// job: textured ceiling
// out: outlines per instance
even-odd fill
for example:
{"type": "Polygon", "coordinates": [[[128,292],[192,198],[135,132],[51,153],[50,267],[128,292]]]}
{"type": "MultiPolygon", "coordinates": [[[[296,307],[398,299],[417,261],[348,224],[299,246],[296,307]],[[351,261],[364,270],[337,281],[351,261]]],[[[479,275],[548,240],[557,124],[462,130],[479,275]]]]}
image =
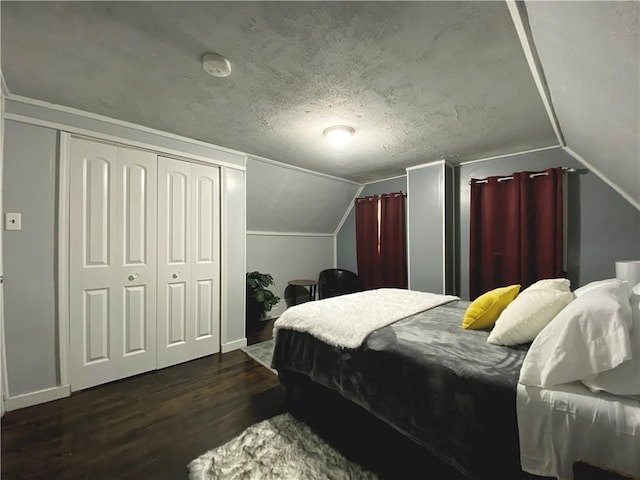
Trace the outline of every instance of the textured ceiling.
{"type": "Polygon", "coordinates": [[[266,158],[362,182],[403,174],[406,167],[444,158],[453,163],[557,144],[506,6],[501,2],[2,2],[2,70],[11,93],[76,108],[209,142],[266,158]],[[350,146],[338,153],[322,139],[322,130],[336,123],[352,125],[357,131],[350,146]],[[201,67],[201,56],[214,50],[230,58],[233,73],[227,78],[210,77],[201,67]]]}

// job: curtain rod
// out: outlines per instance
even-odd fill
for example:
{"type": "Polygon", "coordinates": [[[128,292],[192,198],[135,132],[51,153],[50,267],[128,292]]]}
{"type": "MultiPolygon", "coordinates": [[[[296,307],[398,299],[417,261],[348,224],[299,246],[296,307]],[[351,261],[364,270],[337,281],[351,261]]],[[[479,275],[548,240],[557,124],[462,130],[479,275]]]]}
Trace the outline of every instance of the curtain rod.
{"type": "Polygon", "coordinates": [[[355,201],[368,199],[372,200],[372,199],[381,197],[387,195],[385,196],[396,195],[401,195],[406,198],[407,197],[407,193],[400,190],[399,192],[395,192],[379,194],[371,195],[363,197],[356,197],[355,201]]]}
{"type": "MultiPolygon", "coordinates": [[[[567,173],[581,173],[578,169],[570,167],[562,167],[562,170],[567,173]]],[[[540,172],[536,173],[529,174],[529,178],[532,178],[540,176],[547,176],[549,172],[540,172]]],[[[506,177],[501,177],[496,180],[499,182],[513,179],[513,176],[504,176],[506,177]]],[[[489,181],[486,179],[482,179],[478,180],[474,180],[476,184],[483,184],[489,181]]],[[[469,179],[468,183],[469,185],[473,182],[469,179]]]]}

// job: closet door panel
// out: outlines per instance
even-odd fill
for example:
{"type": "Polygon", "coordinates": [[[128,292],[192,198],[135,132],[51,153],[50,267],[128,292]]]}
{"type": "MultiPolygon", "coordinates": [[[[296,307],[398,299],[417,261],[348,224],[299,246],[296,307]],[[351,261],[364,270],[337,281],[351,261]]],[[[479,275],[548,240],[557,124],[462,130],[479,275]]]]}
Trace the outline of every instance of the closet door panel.
{"type": "Polygon", "coordinates": [[[147,205],[147,170],[139,165],[124,165],[122,171],[123,188],[122,192],[123,216],[122,220],[123,234],[123,263],[127,266],[143,265],[147,263],[149,255],[147,247],[148,233],[147,235],[148,218],[146,210],[147,205]]]}
{"type": "Polygon", "coordinates": [[[124,287],[124,293],[125,297],[123,303],[123,317],[125,325],[124,332],[124,356],[138,354],[147,350],[149,344],[147,340],[148,336],[147,329],[150,325],[147,302],[148,302],[148,297],[145,286],[137,286],[135,287],[124,287]]]}
{"type": "Polygon", "coordinates": [[[211,338],[214,334],[214,327],[213,323],[215,315],[214,309],[213,290],[214,286],[212,281],[208,280],[196,282],[196,324],[195,341],[211,338]]]}
{"type": "Polygon", "coordinates": [[[168,304],[167,308],[168,314],[168,333],[167,342],[168,346],[182,345],[187,341],[186,333],[186,311],[187,303],[186,299],[187,289],[187,285],[183,282],[166,285],[168,289],[167,298],[168,304]]]}
{"type": "Polygon", "coordinates": [[[194,335],[191,349],[193,358],[219,352],[220,296],[220,260],[219,256],[220,248],[219,242],[220,234],[220,202],[219,169],[214,167],[192,164],[193,222],[193,238],[192,277],[195,292],[194,305],[195,314],[194,323],[194,335]]]}
{"type": "Polygon", "coordinates": [[[155,308],[156,254],[155,250],[156,220],[156,156],[150,153],[72,137],[70,148],[69,164],[70,174],[70,303],[70,369],[72,390],[78,390],[154,369],[156,358],[155,308]]]}
{"type": "Polygon", "coordinates": [[[192,255],[192,228],[189,216],[192,208],[191,177],[191,167],[189,163],[163,157],[158,157],[158,309],[157,337],[158,341],[157,366],[161,368],[191,359],[188,339],[193,336],[192,322],[188,320],[193,317],[192,306],[193,289],[191,283],[191,266],[188,258],[192,255]]]}
{"type": "Polygon", "coordinates": [[[110,294],[110,289],[96,289],[92,290],[86,289],[83,292],[83,312],[82,324],[84,331],[84,341],[85,349],[83,362],[85,366],[110,360],[109,326],[110,294]]]}
{"type": "Polygon", "coordinates": [[[82,217],[85,221],[82,230],[83,250],[85,261],[85,267],[110,267],[111,239],[110,231],[111,223],[110,218],[111,196],[111,175],[110,171],[113,167],[113,161],[109,161],[106,156],[82,158],[82,196],[81,201],[82,217]]]}
{"type": "MultiPolygon", "coordinates": [[[[190,233],[188,230],[187,219],[188,213],[190,209],[188,181],[189,179],[188,171],[184,173],[180,171],[172,171],[167,173],[167,213],[169,222],[166,240],[169,244],[167,261],[172,266],[187,264],[187,246],[190,233]]],[[[179,165],[178,168],[184,168],[185,165],[179,165]]],[[[185,162],[173,161],[181,164],[185,162]]]]}
{"type": "Polygon", "coordinates": [[[153,153],[119,147],[118,152],[118,180],[117,184],[118,206],[117,226],[118,244],[115,250],[118,263],[118,279],[117,284],[119,292],[122,345],[122,353],[123,360],[120,370],[121,378],[156,369],[156,259],[157,175],[157,157],[153,153]]]}
{"type": "Polygon", "coordinates": [[[117,170],[117,147],[74,138],[70,145],[69,159],[70,175],[70,253],[69,260],[70,366],[71,388],[75,390],[107,382],[117,378],[119,360],[118,353],[121,349],[120,338],[114,317],[118,311],[114,285],[117,277],[117,264],[112,253],[116,242],[114,202],[115,198],[114,174],[117,170]]]}

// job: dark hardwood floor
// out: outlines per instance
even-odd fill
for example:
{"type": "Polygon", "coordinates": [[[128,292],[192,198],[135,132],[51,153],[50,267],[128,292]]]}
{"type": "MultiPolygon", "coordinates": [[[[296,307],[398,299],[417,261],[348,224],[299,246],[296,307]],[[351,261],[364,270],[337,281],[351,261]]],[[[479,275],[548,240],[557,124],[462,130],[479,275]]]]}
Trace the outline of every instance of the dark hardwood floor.
{"type": "Polygon", "coordinates": [[[276,376],[241,351],[235,351],[223,355],[219,354],[74,393],[69,397],[52,402],[5,413],[2,419],[2,454],[1,479],[186,479],[186,466],[189,461],[208,450],[229,440],[253,423],[284,412],[284,393],[276,376]]]}
{"type": "MultiPolygon", "coordinates": [[[[6,413],[2,419],[1,472],[2,479],[182,479],[187,477],[186,465],[190,460],[237,435],[250,425],[284,411],[284,393],[277,377],[239,350],[222,355],[219,354],[74,393],[68,398],[6,413]]],[[[273,320],[250,332],[250,344],[270,338],[273,320]]]]}
{"type": "MultiPolygon", "coordinates": [[[[37,479],[58,480],[92,479],[170,480],[187,479],[187,463],[205,452],[230,440],[250,425],[286,411],[284,390],[275,375],[241,351],[219,354],[74,393],[68,398],[5,413],[1,423],[1,478],[7,480],[37,479]]],[[[326,391],[301,397],[293,413],[348,458],[377,473],[381,479],[461,479],[461,475],[439,461],[386,425],[334,393],[326,391]]],[[[262,323],[247,334],[249,344],[270,339],[273,321],[262,323]]]]}

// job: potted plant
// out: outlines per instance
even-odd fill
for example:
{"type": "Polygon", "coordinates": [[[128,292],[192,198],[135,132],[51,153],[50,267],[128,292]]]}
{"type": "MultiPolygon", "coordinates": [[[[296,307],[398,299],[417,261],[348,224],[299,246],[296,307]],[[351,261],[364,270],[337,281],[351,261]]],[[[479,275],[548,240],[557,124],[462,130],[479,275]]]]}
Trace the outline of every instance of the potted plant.
{"type": "Polygon", "coordinates": [[[267,287],[274,285],[273,277],[269,274],[263,273],[256,271],[246,273],[246,286],[247,290],[246,299],[246,315],[247,323],[255,324],[281,300],[271,291],[267,287]]]}

